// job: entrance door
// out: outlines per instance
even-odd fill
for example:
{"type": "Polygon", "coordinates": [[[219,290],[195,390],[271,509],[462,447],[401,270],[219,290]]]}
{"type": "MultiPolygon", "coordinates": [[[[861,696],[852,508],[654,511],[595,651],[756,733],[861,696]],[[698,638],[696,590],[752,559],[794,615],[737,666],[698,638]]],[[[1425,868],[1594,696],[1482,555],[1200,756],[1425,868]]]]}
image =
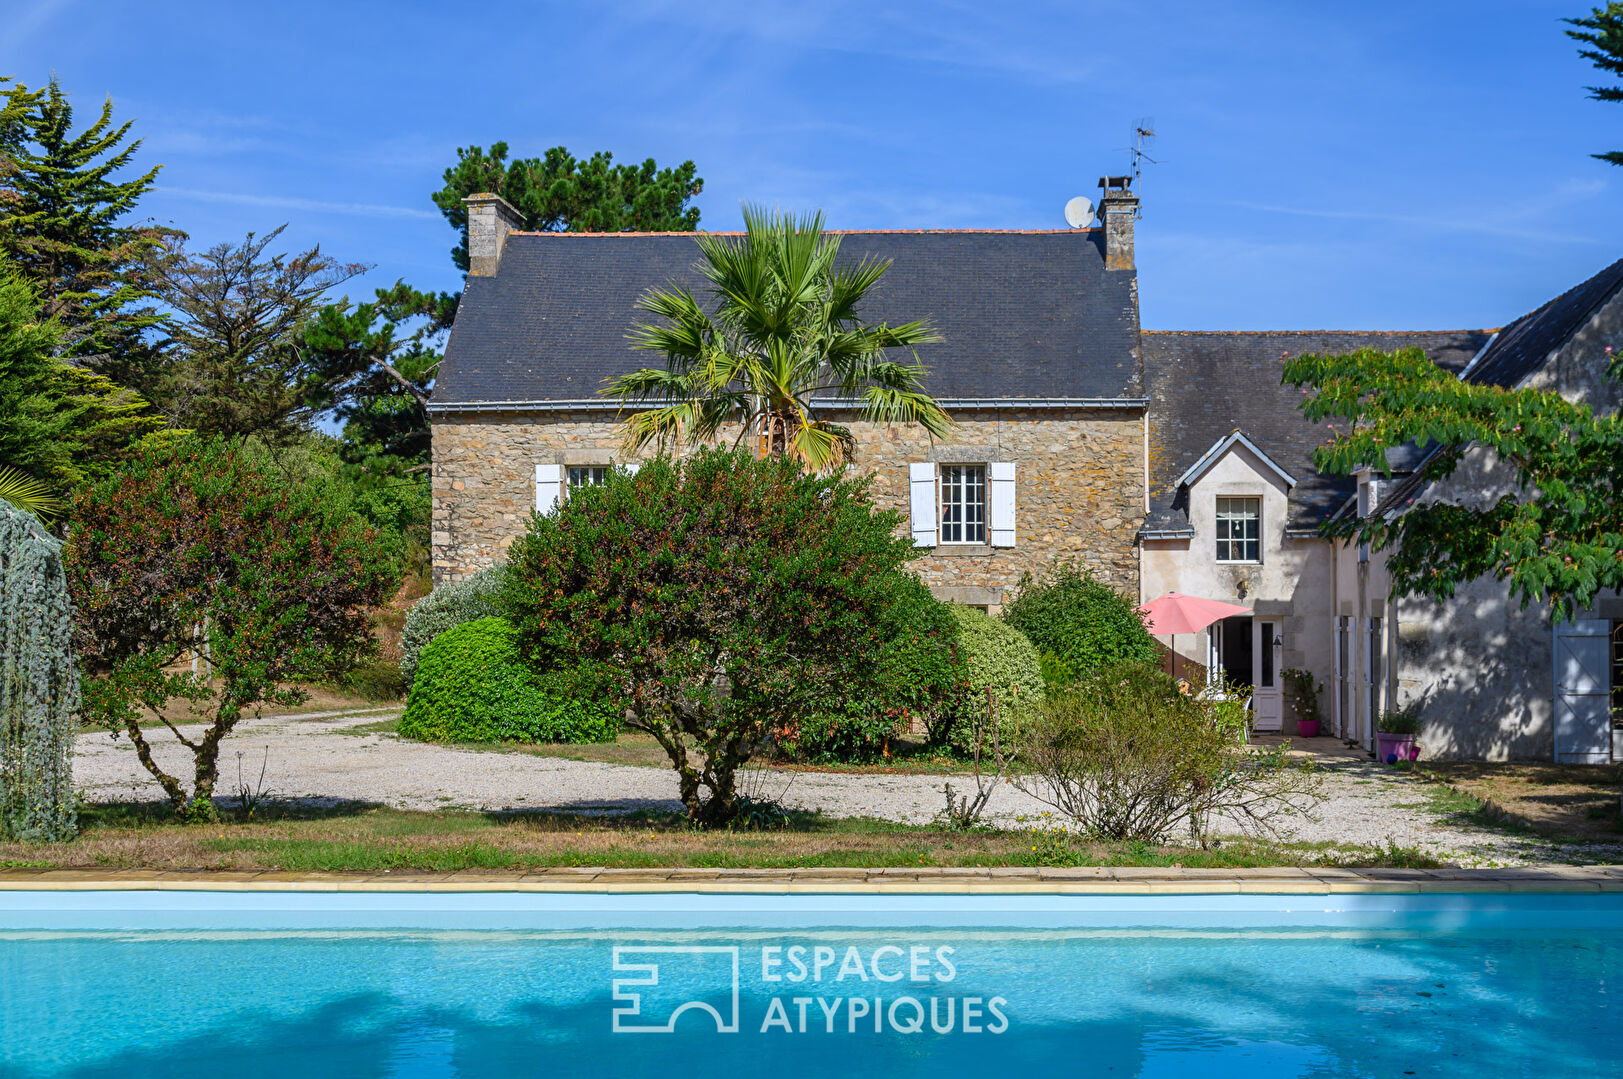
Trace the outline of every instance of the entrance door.
{"type": "Polygon", "coordinates": [[[1253,730],[1274,732],[1281,731],[1283,712],[1279,670],[1279,661],[1283,642],[1280,621],[1258,618],[1253,621],[1252,663],[1253,667],[1253,730]]]}
{"type": "Polygon", "coordinates": [[[1609,642],[1611,625],[1607,620],[1581,619],[1555,626],[1554,661],[1555,758],[1558,763],[1608,763],[1611,759],[1609,642]]]}

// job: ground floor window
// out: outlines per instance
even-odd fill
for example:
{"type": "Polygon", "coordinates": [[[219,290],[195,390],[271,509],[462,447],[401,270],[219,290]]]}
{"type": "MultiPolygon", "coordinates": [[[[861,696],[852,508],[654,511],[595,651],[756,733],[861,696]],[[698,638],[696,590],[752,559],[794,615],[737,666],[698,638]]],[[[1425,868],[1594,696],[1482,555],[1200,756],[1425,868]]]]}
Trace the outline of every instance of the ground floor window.
{"type": "Polygon", "coordinates": [[[987,494],[986,467],[978,465],[944,465],[940,473],[941,521],[940,542],[944,544],[986,544],[987,494]]]}
{"type": "Polygon", "coordinates": [[[573,487],[602,485],[607,482],[610,467],[602,464],[592,466],[568,466],[567,479],[568,486],[573,487]]]}

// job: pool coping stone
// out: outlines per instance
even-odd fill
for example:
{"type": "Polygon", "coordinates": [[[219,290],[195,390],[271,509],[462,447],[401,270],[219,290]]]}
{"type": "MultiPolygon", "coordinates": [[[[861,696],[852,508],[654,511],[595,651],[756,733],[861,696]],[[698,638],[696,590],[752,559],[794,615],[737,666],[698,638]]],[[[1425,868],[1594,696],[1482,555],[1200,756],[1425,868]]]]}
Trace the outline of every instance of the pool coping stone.
{"type": "Polygon", "coordinates": [[[1274,894],[1516,892],[1623,892],[1623,865],[1466,869],[1360,869],[1322,868],[1189,869],[1154,867],[832,868],[742,869],[550,867],[520,871],[295,872],[247,870],[0,868],[0,890],[141,891],[239,891],[440,892],[503,891],[536,892],[874,893],[1187,894],[1274,894]]]}

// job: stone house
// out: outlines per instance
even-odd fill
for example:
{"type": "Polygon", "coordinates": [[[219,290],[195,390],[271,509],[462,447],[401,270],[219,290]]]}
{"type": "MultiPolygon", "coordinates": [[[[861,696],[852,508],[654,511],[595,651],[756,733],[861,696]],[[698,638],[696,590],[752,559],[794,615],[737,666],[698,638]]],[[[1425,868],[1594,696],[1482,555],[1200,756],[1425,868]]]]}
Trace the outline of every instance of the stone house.
{"type": "MultiPolygon", "coordinates": [[[[1450,605],[1391,600],[1382,555],[1322,538],[1317,529],[1334,514],[1399,512],[1413,498],[1458,496],[1408,479],[1421,454],[1394,453],[1395,478],[1319,476],[1308,457],[1326,435],[1300,414],[1302,391],[1279,383],[1283,355],[1416,346],[1453,374],[1503,385],[1543,385],[1615,407],[1616,385],[1602,380],[1607,345],[1623,349],[1623,262],[1499,331],[1210,333],[1141,331],[1133,243],[1137,200],[1118,179],[1104,185],[1097,227],[1062,231],[882,231],[841,233],[843,256],[892,259],[864,314],[871,321],[929,318],[945,340],[920,350],[929,389],[958,423],[952,440],[938,443],[916,428],[874,426],[851,416],[857,469],[872,473],[874,495],[928,553],[913,565],[940,598],[997,611],[1024,574],[1076,559],[1118,589],[1147,601],[1172,590],[1247,605],[1252,613],[1167,642],[1182,671],[1218,670],[1252,688],[1256,727],[1294,733],[1282,672],[1305,669],[1325,688],[1320,702],[1330,733],[1371,746],[1375,719],[1384,708],[1424,701],[1426,751],[1439,756],[1623,759],[1623,737],[1611,734],[1612,693],[1623,708],[1623,605],[1610,598],[1558,633],[1540,613],[1513,608],[1501,587],[1480,581],[1450,605]]],[[[470,273],[433,396],[433,569],[436,582],[459,578],[499,561],[534,509],[548,510],[576,484],[596,482],[610,464],[635,465],[621,449],[619,405],[597,395],[605,379],[661,360],[628,347],[643,291],[672,282],[702,290],[690,234],[527,234],[499,197],[469,198],[470,273]]],[[[1491,462],[1475,462],[1455,480],[1488,498],[1497,488],[1491,462]]]]}
{"type": "MultiPolygon", "coordinates": [[[[1027,571],[1040,573],[1058,559],[1076,559],[1129,595],[1139,590],[1135,535],[1144,517],[1146,403],[1132,238],[1136,198],[1120,187],[1107,191],[1099,229],[1052,231],[891,231],[842,233],[842,258],[889,258],[893,265],[870,294],[868,321],[930,319],[945,340],[920,351],[929,372],[926,385],[958,425],[952,442],[936,443],[918,428],[876,426],[849,415],[857,447],[853,466],[871,474],[876,501],[903,513],[907,531],[929,552],[913,565],[940,598],[996,610],[1027,571]]],[[[630,349],[626,335],[643,317],[635,303],[648,288],[674,282],[702,293],[691,234],[516,232],[516,215],[495,195],[469,199],[471,270],[433,396],[433,568],[436,581],[455,579],[500,560],[534,508],[550,508],[575,483],[593,482],[609,464],[626,464],[618,427],[620,404],[597,396],[605,380],[662,358],[630,349]]]]}

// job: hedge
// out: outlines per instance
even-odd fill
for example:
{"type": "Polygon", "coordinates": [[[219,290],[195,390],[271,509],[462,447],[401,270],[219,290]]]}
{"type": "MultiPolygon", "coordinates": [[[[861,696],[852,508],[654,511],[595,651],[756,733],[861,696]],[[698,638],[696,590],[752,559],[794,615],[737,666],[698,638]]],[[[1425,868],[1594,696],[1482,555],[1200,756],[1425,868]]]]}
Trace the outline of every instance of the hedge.
{"type": "Polygon", "coordinates": [[[440,634],[423,650],[408,703],[397,730],[401,736],[435,742],[517,741],[530,743],[612,741],[619,733],[620,719],[611,688],[581,668],[532,674],[519,657],[515,628],[503,618],[487,617],[457,625],[440,634]]]}
{"type": "Polygon", "coordinates": [[[1005,746],[1012,745],[1022,722],[1046,699],[1040,656],[1031,642],[1017,630],[975,608],[954,605],[950,608],[959,625],[959,643],[966,665],[966,679],[947,742],[957,751],[967,755],[972,749],[974,724],[985,719],[987,712],[987,690],[990,686],[999,716],[999,737],[1005,746]]]}
{"type": "Polygon", "coordinates": [[[1017,597],[1002,610],[1002,620],[1025,635],[1044,657],[1049,680],[1062,685],[1095,671],[1127,663],[1157,664],[1162,654],[1134,607],[1134,602],[1073,564],[1058,566],[1040,581],[1022,580],[1017,597]]]}

